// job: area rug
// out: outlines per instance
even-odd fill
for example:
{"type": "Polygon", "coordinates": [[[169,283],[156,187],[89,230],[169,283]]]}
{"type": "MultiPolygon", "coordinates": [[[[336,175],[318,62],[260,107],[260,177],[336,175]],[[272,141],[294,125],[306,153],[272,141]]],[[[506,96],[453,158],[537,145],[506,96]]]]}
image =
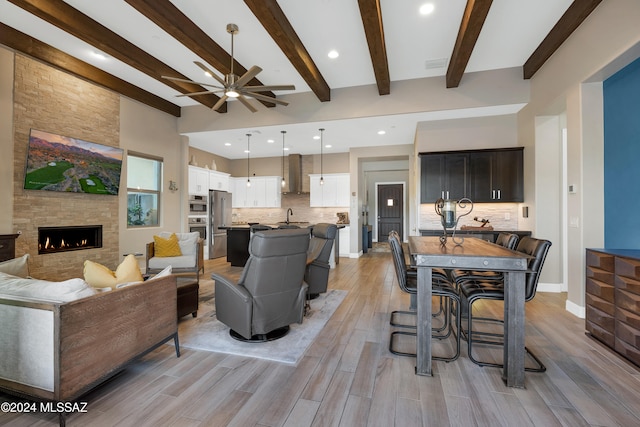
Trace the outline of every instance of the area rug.
{"type": "Polygon", "coordinates": [[[311,309],[301,324],[294,323],[290,327],[289,333],[284,337],[275,341],[260,343],[246,343],[233,339],[229,334],[229,327],[218,321],[215,316],[215,309],[207,311],[207,308],[215,307],[213,297],[205,295],[200,300],[201,304],[197,318],[181,321],[179,325],[179,338],[181,347],[264,359],[289,364],[296,365],[306,350],[314,340],[346,296],[347,291],[341,290],[330,290],[310,302],[311,309]]]}

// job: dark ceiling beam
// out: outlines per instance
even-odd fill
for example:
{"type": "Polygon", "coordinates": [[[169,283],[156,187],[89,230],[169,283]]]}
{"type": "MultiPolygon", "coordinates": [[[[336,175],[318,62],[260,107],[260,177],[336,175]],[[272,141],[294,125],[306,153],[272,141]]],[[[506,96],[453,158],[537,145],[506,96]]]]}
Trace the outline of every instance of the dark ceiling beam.
{"type": "Polygon", "coordinates": [[[359,7],[370,55],[377,84],[379,95],[386,95],[390,93],[390,77],[386,50],[383,23],[380,5],[380,0],[358,0],[359,7]]]}
{"type": "MultiPolygon", "coordinates": [[[[162,78],[163,74],[188,79],[179,73],[120,36],[61,0],[9,0],[10,2],[55,26],[67,32],[115,58],[137,69],[142,72],[184,94],[208,90],[198,85],[171,81],[162,78]]],[[[215,94],[191,96],[193,99],[211,108],[220,99],[215,94]]]]}
{"type": "Polygon", "coordinates": [[[446,76],[446,88],[452,88],[458,87],[485,21],[493,0],[467,0],[466,6],[449,64],[446,76]]]}
{"type": "Polygon", "coordinates": [[[523,67],[523,73],[524,79],[530,79],[543,65],[574,31],[590,14],[603,0],[575,0],[559,20],[525,63],[523,67]]]}
{"type": "MultiPolygon", "coordinates": [[[[224,75],[231,73],[231,55],[229,54],[181,11],[168,0],[125,0],[128,4],[176,39],[193,52],[224,75]]],[[[241,76],[246,73],[247,69],[234,59],[234,74],[241,76]]],[[[254,78],[247,83],[252,86],[260,86],[265,85],[256,78],[254,78]]],[[[266,96],[273,97],[277,96],[272,92],[260,92],[266,96]]],[[[260,100],[265,106],[274,107],[275,104],[260,100]]]]}
{"type": "Polygon", "coordinates": [[[48,64],[61,70],[116,92],[122,95],[179,118],[182,110],[179,106],[116,77],[59,50],[34,38],[4,24],[0,23],[0,44],[48,64]]]}
{"type": "Polygon", "coordinates": [[[244,0],[245,3],[277,44],[321,102],[330,101],[330,89],[320,72],[290,23],[279,6],[276,0],[244,0]]]}

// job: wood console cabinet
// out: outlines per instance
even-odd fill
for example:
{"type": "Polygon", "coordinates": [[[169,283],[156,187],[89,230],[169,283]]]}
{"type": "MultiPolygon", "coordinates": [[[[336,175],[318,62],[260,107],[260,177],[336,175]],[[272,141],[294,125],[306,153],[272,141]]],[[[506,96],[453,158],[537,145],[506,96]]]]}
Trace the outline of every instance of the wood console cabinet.
{"type": "Polygon", "coordinates": [[[8,260],[15,258],[15,240],[20,234],[2,234],[0,237],[0,262],[8,260]]]}
{"type": "Polygon", "coordinates": [[[640,366],[640,250],[622,250],[586,249],[586,317],[585,326],[588,334],[605,344],[627,359],[640,366]]]}
{"type": "Polygon", "coordinates": [[[439,197],[455,199],[466,197],[475,202],[524,202],[523,147],[512,148],[430,153],[420,153],[421,159],[421,203],[434,203],[439,197]]]}

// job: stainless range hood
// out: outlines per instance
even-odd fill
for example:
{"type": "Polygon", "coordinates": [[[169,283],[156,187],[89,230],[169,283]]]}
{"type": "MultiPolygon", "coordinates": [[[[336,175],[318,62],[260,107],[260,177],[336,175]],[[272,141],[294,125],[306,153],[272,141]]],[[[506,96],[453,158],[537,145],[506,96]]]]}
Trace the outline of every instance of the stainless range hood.
{"type": "Polygon", "coordinates": [[[303,193],[302,158],[301,154],[288,154],[289,174],[289,180],[288,184],[290,193],[294,193],[299,194],[303,193]]]}

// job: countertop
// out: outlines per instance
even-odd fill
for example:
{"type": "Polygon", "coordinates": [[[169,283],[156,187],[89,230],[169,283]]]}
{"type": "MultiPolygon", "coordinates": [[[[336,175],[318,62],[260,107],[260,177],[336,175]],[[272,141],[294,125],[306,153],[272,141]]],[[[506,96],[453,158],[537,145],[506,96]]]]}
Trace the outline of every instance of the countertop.
{"type": "MultiPolygon", "coordinates": [[[[249,230],[251,226],[246,223],[239,223],[237,224],[233,224],[229,226],[222,226],[218,227],[219,229],[230,230],[249,230]]],[[[314,224],[307,222],[290,222],[290,225],[296,225],[302,228],[308,228],[313,226],[314,224]]],[[[271,227],[275,229],[279,226],[284,224],[277,223],[273,224],[267,223],[260,223],[260,225],[266,225],[271,227]]],[[[345,228],[348,224],[336,224],[338,229],[345,228]]]]}

